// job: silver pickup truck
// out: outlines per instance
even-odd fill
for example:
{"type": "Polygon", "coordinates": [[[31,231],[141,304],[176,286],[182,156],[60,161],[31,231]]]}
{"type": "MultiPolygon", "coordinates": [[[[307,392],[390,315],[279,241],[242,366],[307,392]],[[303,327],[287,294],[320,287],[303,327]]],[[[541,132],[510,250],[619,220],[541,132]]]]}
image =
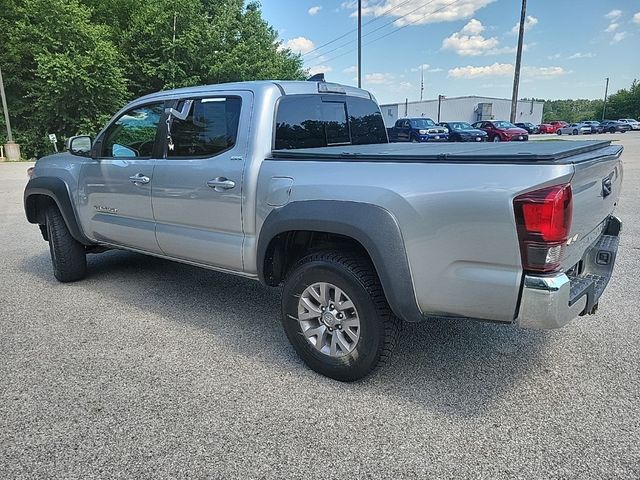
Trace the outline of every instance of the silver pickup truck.
{"type": "Polygon", "coordinates": [[[326,82],[266,81],[216,85],[159,92],[136,100],[118,112],[94,140],[84,136],[70,138],[67,152],[39,159],[24,192],[27,221],[38,225],[49,244],[55,277],[62,282],[81,280],[86,274],[86,255],[115,247],[248,277],[274,287],[283,284],[282,320],[286,334],[301,358],[315,371],[343,381],[359,379],[389,357],[402,323],[447,317],[480,319],[532,328],[558,328],[580,315],[593,313],[612,273],[622,223],[612,215],[619,197],[622,179],[621,147],[602,141],[563,141],[496,144],[389,144],[381,112],[370,92],[326,82]]]}

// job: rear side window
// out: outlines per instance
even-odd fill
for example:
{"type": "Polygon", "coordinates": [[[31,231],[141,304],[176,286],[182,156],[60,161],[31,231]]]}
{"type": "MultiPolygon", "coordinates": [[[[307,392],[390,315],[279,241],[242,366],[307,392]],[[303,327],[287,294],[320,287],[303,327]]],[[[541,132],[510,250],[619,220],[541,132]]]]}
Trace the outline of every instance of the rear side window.
{"type": "Polygon", "coordinates": [[[336,145],[382,143],[387,143],[386,129],[377,105],[372,100],[356,97],[342,97],[334,98],[318,95],[293,95],[283,97],[279,103],[276,119],[275,149],[291,149],[321,147],[336,145]]]}
{"type": "MultiPolygon", "coordinates": [[[[214,156],[232,148],[236,143],[241,107],[241,99],[237,97],[215,97],[195,100],[186,119],[182,120],[174,117],[171,122],[170,131],[171,140],[167,154],[168,158],[202,157],[214,156]]],[[[182,108],[178,104],[178,109],[182,108]]]]}
{"type": "Polygon", "coordinates": [[[357,97],[347,97],[347,107],[349,118],[351,137],[351,144],[357,145],[368,144],[388,143],[386,129],[382,115],[376,103],[369,99],[357,97]]]}

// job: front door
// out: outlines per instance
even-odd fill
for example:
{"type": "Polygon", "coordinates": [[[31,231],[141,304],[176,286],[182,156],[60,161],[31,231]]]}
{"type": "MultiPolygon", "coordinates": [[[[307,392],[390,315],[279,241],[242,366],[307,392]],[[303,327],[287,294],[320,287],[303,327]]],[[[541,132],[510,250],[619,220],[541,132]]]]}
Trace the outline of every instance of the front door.
{"type": "Polygon", "coordinates": [[[87,236],[95,241],[133,248],[155,253],[161,253],[156,240],[151,198],[151,189],[158,149],[158,127],[164,112],[164,102],[157,102],[132,108],[121,115],[109,126],[97,140],[94,148],[95,158],[83,165],[79,182],[79,214],[87,236]]]}
{"type": "Polygon", "coordinates": [[[250,128],[250,117],[253,98],[250,92],[217,92],[206,97],[181,99],[175,102],[173,111],[179,113],[170,117],[167,135],[165,158],[157,161],[154,172],[152,205],[156,221],[156,235],[159,246],[166,255],[173,257],[235,271],[243,271],[242,246],[244,237],[242,223],[242,180],[250,128]]]}

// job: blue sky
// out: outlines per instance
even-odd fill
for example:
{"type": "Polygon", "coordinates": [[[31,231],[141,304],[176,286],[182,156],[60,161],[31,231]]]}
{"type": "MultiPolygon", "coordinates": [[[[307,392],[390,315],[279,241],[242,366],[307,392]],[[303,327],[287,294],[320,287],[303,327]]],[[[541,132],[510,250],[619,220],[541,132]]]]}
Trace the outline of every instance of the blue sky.
{"type": "MultiPolygon", "coordinates": [[[[424,98],[429,99],[441,94],[449,96],[474,95],[510,97],[517,36],[515,32],[520,17],[520,0],[363,0],[363,87],[372,91],[381,103],[420,99],[420,66],[424,72],[424,98]]],[[[629,86],[634,78],[640,78],[640,0],[581,0],[530,0],[528,4],[520,97],[557,98],[602,98],[606,76],[610,77],[610,92],[629,86]]],[[[327,80],[350,84],[356,84],[356,4],[353,0],[262,0],[263,16],[278,31],[283,44],[304,55],[305,64],[312,72],[325,71],[327,80]],[[343,35],[340,39],[321,47],[343,35]]]]}

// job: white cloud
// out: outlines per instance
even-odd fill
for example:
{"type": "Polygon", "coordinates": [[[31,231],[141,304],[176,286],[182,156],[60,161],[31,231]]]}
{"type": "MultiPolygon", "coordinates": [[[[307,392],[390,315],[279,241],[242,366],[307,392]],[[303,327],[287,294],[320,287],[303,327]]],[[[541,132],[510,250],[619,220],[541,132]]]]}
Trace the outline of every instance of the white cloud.
{"type": "Polygon", "coordinates": [[[555,54],[547,56],[547,59],[551,60],[560,58],[561,56],[560,52],[555,54]]]}
{"type": "Polygon", "coordinates": [[[531,78],[553,78],[567,74],[569,72],[563,68],[558,66],[544,67],[533,67],[525,66],[522,70],[521,76],[531,78]]]}
{"type": "Polygon", "coordinates": [[[618,9],[613,9],[615,10],[612,10],[605,15],[605,18],[612,20],[616,20],[617,19],[622,15],[622,11],[618,9]]]}
{"type": "Polygon", "coordinates": [[[624,32],[619,32],[614,35],[611,41],[611,44],[615,44],[618,43],[624,39],[627,38],[628,34],[626,31],[622,31],[624,32]]]}
{"type": "MultiPolygon", "coordinates": [[[[526,16],[524,24],[525,31],[527,31],[534,27],[534,26],[538,24],[539,20],[536,17],[532,16],[526,16]]],[[[511,32],[513,34],[518,34],[519,32],[520,22],[518,22],[512,27],[511,32]]]]}
{"type": "Polygon", "coordinates": [[[590,52],[585,53],[577,52],[566,58],[571,59],[575,59],[590,58],[595,57],[595,54],[594,54],[590,52]]]}
{"type": "Polygon", "coordinates": [[[469,79],[482,77],[499,76],[511,75],[513,71],[513,65],[509,64],[497,63],[485,66],[474,66],[456,67],[448,71],[448,76],[455,78],[464,78],[469,79]]]}
{"type": "Polygon", "coordinates": [[[638,12],[634,14],[633,18],[633,22],[637,24],[640,24],[640,12],[638,12]]]}
{"type": "Polygon", "coordinates": [[[487,38],[479,34],[486,28],[478,20],[472,19],[458,32],[454,33],[442,41],[442,50],[451,50],[462,56],[476,56],[485,54],[489,51],[496,48],[500,42],[495,37],[487,38]]]}
{"type": "Polygon", "coordinates": [[[376,85],[388,85],[394,82],[394,76],[389,73],[371,73],[369,74],[365,74],[364,81],[369,84],[376,85]]]}
{"type": "Polygon", "coordinates": [[[343,73],[347,73],[348,74],[353,73],[357,73],[357,66],[353,65],[353,66],[348,67],[343,70],[343,73]]]}
{"type": "Polygon", "coordinates": [[[430,65],[428,64],[422,64],[412,68],[409,70],[412,72],[417,72],[421,71],[421,70],[425,72],[430,71],[430,65]]]}
{"type": "Polygon", "coordinates": [[[403,81],[398,84],[398,88],[402,90],[407,90],[413,88],[413,84],[412,83],[407,81],[403,81]]]}
{"type": "MultiPolygon", "coordinates": [[[[460,20],[470,18],[479,10],[496,0],[459,0],[455,2],[448,0],[416,0],[412,1],[400,0],[384,0],[375,4],[365,1],[362,10],[363,16],[387,16],[397,19],[394,26],[417,25],[460,20]]],[[[351,17],[357,16],[357,2],[351,0],[342,3],[342,7],[353,11],[351,17]]]]}
{"type": "Polygon", "coordinates": [[[316,15],[317,14],[322,10],[322,6],[314,6],[308,9],[308,14],[312,16],[316,15]]]}
{"type": "Polygon", "coordinates": [[[614,22],[611,22],[605,30],[605,32],[614,32],[619,26],[619,24],[614,22]]]}
{"type": "Polygon", "coordinates": [[[485,29],[481,22],[476,19],[471,19],[463,28],[460,33],[475,35],[482,33],[485,29]]]}
{"type": "MultiPolygon", "coordinates": [[[[495,63],[491,65],[481,66],[472,66],[458,67],[448,70],[448,77],[467,79],[473,79],[485,77],[513,76],[513,64],[495,63]]],[[[524,66],[521,72],[523,78],[553,78],[569,73],[561,67],[554,66],[548,67],[540,67],[524,66]]]]}
{"type": "Polygon", "coordinates": [[[314,66],[309,68],[309,73],[310,75],[314,75],[318,73],[327,73],[332,72],[333,68],[327,65],[316,65],[314,66]]]}
{"type": "Polygon", "coordinates": [[[309,52],[315,48],[314,42],[307,38],[302,36],[285,41],[282,45],[283,47],[289,49],[295,53],[304,54],[309,52]]]}

